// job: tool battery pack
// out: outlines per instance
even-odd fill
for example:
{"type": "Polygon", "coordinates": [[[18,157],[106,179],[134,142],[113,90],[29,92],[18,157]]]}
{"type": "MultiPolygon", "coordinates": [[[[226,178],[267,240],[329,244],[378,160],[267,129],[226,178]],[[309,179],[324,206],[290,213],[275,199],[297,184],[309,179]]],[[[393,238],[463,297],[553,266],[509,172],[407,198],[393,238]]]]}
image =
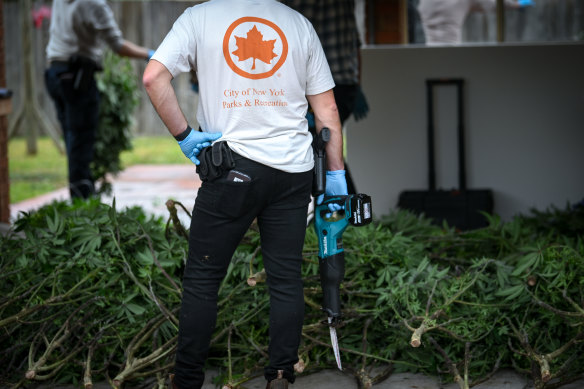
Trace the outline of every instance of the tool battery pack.
{"type": "Polygon", "coordinates": [[[350,201],[350,210],[351,214],[349,218],[349,223],[354,226],[360,227],[371,223],[372,219],[372,208],[371,197],[368,195],[360,193],[351,196],[350,201]]]}

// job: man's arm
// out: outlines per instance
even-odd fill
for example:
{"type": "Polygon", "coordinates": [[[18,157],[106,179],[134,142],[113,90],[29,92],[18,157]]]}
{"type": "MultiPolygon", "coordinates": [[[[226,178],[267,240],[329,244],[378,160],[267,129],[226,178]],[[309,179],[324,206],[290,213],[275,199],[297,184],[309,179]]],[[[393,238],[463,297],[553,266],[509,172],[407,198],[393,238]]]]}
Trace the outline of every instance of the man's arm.
{"type": "Polygon", "coordinates": [[[121,45],[116,52],[118,55],[132,58],[136,58],[149,59],[151,55],[151,50],[141,46],[135,44],[124,39],[121,45]]]}
{"type": "Polygon", "coordinates": [[[173,77],[166,67],[161,63],[155,60],[151,60],[146,67],[143,77],[143,83],[154,107],[157,112],[171,134],[175,137],[182,151],[194,164],[198,165],[201,163],[197,157],[202,149],[210,145],[214,141],[221,137],[222,133],[218,132],[212,133],[196,131],[189,127],[185,117],[179,106],[176,95],[171,83],[173,77]]]}
{"type": "Polygon", "coordinates": [[[91,25],[100,38],[107,43],[110,48],[119,55],[132,58],[136,58],[149,59],[153,53],[153,51],[129,41],[123,39],[122,34],[116,21],[112,10],[106,2],[99,1],[88,1],[86,2],[80,2],[78,9],[77,16],[73,18],[75,24],[91,25]]]}
{"type": "Polygon", "coordinates": [[[181,134],[187,128],[188,124],[186,118],[181,110],[173,87],[171,81],[173,77],[166,67],[161,63],[155,60],[151,60],[148,64],[143,75],[143,84],[156,111],[166,126],[170,133],[174,136],[181,134]]]}
{"type": "Polygon", "coordinates": [[[308,101],[314,112],[316,128],[319,133],[324,126],[330,129],[330,139],[326,147],[328,170],[332,171],[337,170],[344,170],[343,155],[343,144],[342,129],[340,119],[332,89],[320,94],[307,96],[308,101]]]}

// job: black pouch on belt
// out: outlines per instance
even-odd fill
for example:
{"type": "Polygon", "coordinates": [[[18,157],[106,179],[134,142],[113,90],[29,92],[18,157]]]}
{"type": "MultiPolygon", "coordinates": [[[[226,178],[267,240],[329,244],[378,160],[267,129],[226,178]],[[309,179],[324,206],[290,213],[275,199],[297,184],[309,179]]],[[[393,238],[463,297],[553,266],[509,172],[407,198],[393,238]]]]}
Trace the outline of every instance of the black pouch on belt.
{"type": "Polygon", "coordinates": [[[211,182],[222,176],[227,172],[235,167],[235,163],[230,149],[225,141],[221,141],[205,148],[201,151],[198,157],[200,164],[196,166],[196,171],[202,181],[207,181],[211,182]]]}

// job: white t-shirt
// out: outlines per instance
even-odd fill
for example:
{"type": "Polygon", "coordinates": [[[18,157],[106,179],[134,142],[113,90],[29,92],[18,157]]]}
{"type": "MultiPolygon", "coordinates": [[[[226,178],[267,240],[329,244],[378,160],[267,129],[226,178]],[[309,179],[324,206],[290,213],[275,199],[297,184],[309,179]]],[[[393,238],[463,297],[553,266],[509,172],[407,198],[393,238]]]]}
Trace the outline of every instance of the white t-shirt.
{"type": "Polygon", "coordinates": [[[243,156],[271,167],[288,172],[304,172],[313,168],[312,140],[305,117],[308,104],[305,96],[322,93],[334,87],[333,79],[318,37],[309,21],[297,12],[274,0],[213,0],[187,9],[178,19],[152,58],[160,62],[175,76],[192,68],[197,71],[200,95],[197,118],[202,130],[209,132],[221,132],[231,149],[243,156]]]}
{"type": "Polygon", "coordinates": [[[79,54],[90,58],[96,62],[101,64],[102,52],[102,43],[107,43],[116,52],[123,43],[122,34],[114,18],[113,12],[105,0],[53,0],[52,13],[50,28],[50,37],[46,52],[48,61],[57,60],[66,61],[74,54],[79,54]]]}

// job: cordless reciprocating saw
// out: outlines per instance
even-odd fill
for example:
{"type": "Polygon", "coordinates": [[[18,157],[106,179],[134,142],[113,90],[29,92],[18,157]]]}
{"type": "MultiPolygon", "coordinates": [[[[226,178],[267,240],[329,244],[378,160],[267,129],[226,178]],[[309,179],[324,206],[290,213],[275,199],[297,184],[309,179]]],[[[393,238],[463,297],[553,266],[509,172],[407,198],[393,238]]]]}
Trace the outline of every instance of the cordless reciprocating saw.
{"type": "Polygon", "coordinates": [[[349,224],[357,227],[369,224],[372,220],[370,196],[363,194],[353,194],[355,195],[325,197],[322,203],[316,207],[315,222],[315,227],[319,243],[319,264],[321,280],[321,284],[323,291],[323,309],[335,322],[341,316],[340,305],[339,287],[344,275],[344,252],[342,240],[342,235],[349,224]],[[343,209],[331,213],[328,206],[332,203],[343,205],[343,209]]]}
{"type": "MultiPolygon", "coordinates": [[[[340,196],[325,196],[320,204],[315,205],[315,228],[319,244],[319,267],[321,286],[323,293],[322,309],[327,315],[327,321],[330,331],[331,341],[338,369],[342,370],[336,329],[341,322],[341,310],[340,285],[345,275],[345,262],[342,235],[349,224],[355,226],[363,226],[369,224],[372,220],[371,197],[365,194],[352,194],[340,196]],[[329,204],[337,204],[341,206],[340,210],[331,212],[329,204]]],[[[328,128],[323,128],[313,141],[315,160],[315,176],[312,194],[316,197],[325,193],[326,183],[326,159],[324,150],[330,135],[328,128]]]]}
{"type": "Polygon", "coordinates": [[[342,371],[336,329],[341,324],[341,310],[340,285],[345,275],[345,262],[342,235],[349,224],[355,226],[364,226],[372,221],[371,197],[364,194],[356,194],[354,195],[325,197],[322,203],[316,206],[315,215],[315,228],[319,243],[319,270],[323,299],[322,308],[327,315],[327,323],[329,327],[333,349],[338,368],[342,371]],[[343,205],[343,209],[331,213],[328,205],[332,203],[343,205]]]}

